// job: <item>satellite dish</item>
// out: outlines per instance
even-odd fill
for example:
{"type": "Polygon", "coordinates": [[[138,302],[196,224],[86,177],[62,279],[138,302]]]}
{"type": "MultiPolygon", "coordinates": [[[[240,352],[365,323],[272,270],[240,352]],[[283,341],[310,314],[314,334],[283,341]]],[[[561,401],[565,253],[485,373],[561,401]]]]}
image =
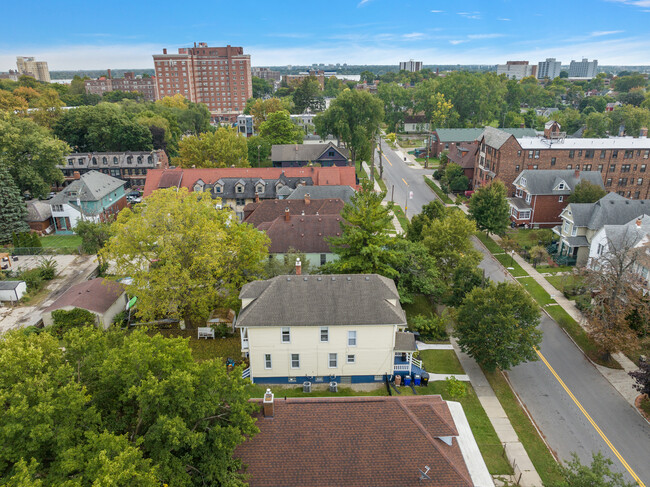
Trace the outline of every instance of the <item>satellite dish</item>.
{"type": "Polygon", "coordinates": [[[419,481],[421,482],[425,480],[432,480],[430,479],[432,478],[427,475],[430,470],[430,468],[429,466],[425,466],[425,470],[423,472],[421,469],[417,469],[419,470],[419,481]]]}

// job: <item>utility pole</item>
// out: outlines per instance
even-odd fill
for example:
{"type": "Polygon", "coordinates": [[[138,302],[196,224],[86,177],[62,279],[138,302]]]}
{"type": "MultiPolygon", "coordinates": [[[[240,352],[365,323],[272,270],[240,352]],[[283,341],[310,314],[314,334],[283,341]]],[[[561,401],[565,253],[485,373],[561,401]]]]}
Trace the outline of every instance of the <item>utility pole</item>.
{"type": "Polygon", "coordinates": [[[381,137],[381,133],[379,133],[379,162],[380,174],[380,178],[383,178],[383,151],[381,143],[382,141],[381,137]]]}
{"type": "Polygon", "coordinates": [[[427,138],[427,153],[425,161],[425,169],[428,168],[429,157],[430,143],[430,133],[427,138]]]}
{"type": "Polygon", "coordinates": [[[373,182],[374,184],[375,176],[375,157],[376,155],[375,140],[373,136],[371,140],[372,140],[371,156],[372,160],[371,165],[371,173],[370,178],[372,183],[373,182]]]}

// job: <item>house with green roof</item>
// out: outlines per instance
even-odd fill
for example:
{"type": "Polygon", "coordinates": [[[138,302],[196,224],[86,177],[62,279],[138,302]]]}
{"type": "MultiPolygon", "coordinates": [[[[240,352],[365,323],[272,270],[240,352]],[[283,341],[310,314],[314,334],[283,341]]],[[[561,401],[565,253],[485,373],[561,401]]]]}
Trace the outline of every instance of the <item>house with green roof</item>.
{"type": "MultiPolygon", "coordinates": [[[[435,157],[439,157],[444,150],[450,151],[455,150],[458,145],[462,143],[471,143],[479,139],[484,132],[484,128],[436,128],[431,135],[431,154],[435,157]]],[[[533,137],[537,134],[534,129],[526,128],[503,128],[502,130],[516,137],[521,137],[528,136],[533,137]]]]}

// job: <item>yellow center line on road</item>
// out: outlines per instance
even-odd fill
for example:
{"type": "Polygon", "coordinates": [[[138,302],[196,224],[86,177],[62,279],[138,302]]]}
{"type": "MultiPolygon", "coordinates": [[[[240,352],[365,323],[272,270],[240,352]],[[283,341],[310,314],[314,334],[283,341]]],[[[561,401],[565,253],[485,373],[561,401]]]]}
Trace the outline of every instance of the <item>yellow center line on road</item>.
{"type": "Polygon", "coordinates": [[[383,156],[392,168],[392,164],[388,158],[384,153],[383,156]]]}
{"type": "Polygon", "coordinates": [[[408,187],[409,185],[405,180],[403,177],[402,180],[408,187]]]}
{"type": "Polygon", "coordinates": [[[634,479],[640,487],[646,487],[643,482],[633,470],[606,436],[566,385],[539,350],[536,349],[536,353],[554,376],[562,387],[573,401],[586,418],[605,442],[624,467],[634,479]]]}

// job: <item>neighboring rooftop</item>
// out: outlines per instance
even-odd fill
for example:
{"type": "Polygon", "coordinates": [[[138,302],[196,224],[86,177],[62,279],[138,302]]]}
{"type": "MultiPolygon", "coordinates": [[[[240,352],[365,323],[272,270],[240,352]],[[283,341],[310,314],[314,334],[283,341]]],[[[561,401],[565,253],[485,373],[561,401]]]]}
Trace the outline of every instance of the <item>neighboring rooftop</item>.
{"type": "Polygon", "coordinates": [[[356,193],[355,189],[349,186],[337,185],[333,186],[302,186],[298,187],[285,198],[291,200],[296,199],[304,199],[308,193],[312,200],[329,199],[340,199],[347,203],[349,203],[352,196],[356,193]]]}
{"type": "Polygon", "coordinates": [[[91,311],[102,314],[106,312],[125,291],[120,284],[100,278],[95,278],[70,287],[70,288],[43,311],[48,312],[68,307],[85,309],[91,311]]]}
{"type": "Polygon", "coordinates": [[[269,253],[286,253],[291,249],[306,253],[329,253],[331,250],[326,238],[340,236],[341,232],[340,223],[343,217],[335,215],[292,215],[288,219],[281,215],[271,222],[263,222],[257,228],[266,232],[271,241],[269,248],[269,253]]]}
{"type": "Polygon", "coordinates": [[[456,151],[450,151],[448,155],[449,161],[458,164],[464,169],[473,169],[478,151],[478,142],[462,142],[457,145],[456,151]]]}
{"type": "Polygon", "coordinates": [[[593,149],[598,150],[617,149],[622,150],[629,149],[650,150],[650,139],[646,137],[637,137],[625,136],[623,137],[593,138],[567,138],[555,140],[550,140],[543,137],[517,137],[517,141],[523,150],[551,149],[558,150],[584,150],[593,149]]]}
{"type": "Polygon", "coordinates": [[[259,413],[256,424],[260,432],[237,447],[234,454],[247,466],[248,481],[251,487],[283,486],[288,487],[324,487],[335,486],[358,487],[412,487],[424,485],[442,487],[471,487],[475,484],[466,465],[474,459],[464,459],[464,452],[459,444],[459,434],[448,404],[437,396],[287,398],[274,400],[272,418],[267,410],[269,403],[265,404],[266,417],[259,413]],[[426,467],[430,468],[426,482],[420,480],[420,471],[425,471],[426,467]]]}
{"type": "Polygon", "coordinates": [[[0,282],[0,290],[12,290],[16,289],[19,285],[25,282],[26,281],[16,280],[3,280],[1,281],[0,282]]]}
{"type": "Polygon", "coordinates": [[[650,200],[629,200],[613,192],[608,194],[595,203],[575,203],[569,204],[562,214],[569,218],[577,227],[586,227],[592,230],[597,230],[606,225],[613,225],[622,222],[627,222],[642,215],[650,213],[650,200]],[[571,215],[567,215],[570,210],[571,215]]]}
{"type": "Polygon", "coordinates": [[[171,187],[184,187],[192,191],[197,181],[201,180],[205,184],[213,184],[220,179],[227,178],[260,178],[264,180],[276,180],[283,174],[287,177],[294,178],[310,178],[316,186],[331,185],[348,185],[356,188],[356,179],[355,168],[350,166],[342,167],[332,167],[297,167],[275,168],[205,168],[201,169],[195,168],[155,169],[148,171],[144,191],[144,197],[149,196],[154,190],[171,187]]]}
{"type": "Polygon", "coordinates": [[[28,214],[26,222],[42,222],[49,219],[52,215],[51,206],[49,201],[41,201],[37,199],[26,201],[28,214]]]}
{"type": "Polygon", "coordinates": [[[571,170],[523,170],[513,183],[515,186],[519,185],[523,187],[532,195],[570,195],[573,191],[578,183],[585,181],[604,189],[604,185],[602,181],[602,174],[598,171],[578,171],[570,169],[571,170]],[[563,181],[565,184],[563,189],[559,189],[559,186],[563,181]]]}
{"type": "Polygon", "coordinates": [[[636,246],[642,241],[647,238],[650,233],[650,216],[646,214],[633,219],[626,224],[618,225],[605,225],[604,227],[606,236],[609,243],[617,249],[630,249],[636,246]]]}
{"type": "Polygon", "coordinates": [[[331,142],[321,144],[288,144],[272,145],[271,160],[284,162],[289,161],[297,162],[308,161],[315,161],[321,158],[328,150],[332,149],[339,153],[341,158],[349,159],[349,149],[338,147],[331,142]]]}
{"type": "Polygon", "coordinates": [[[375,325],[406,324],[405,314],[399,303],[399,295],[393,280],[374,274],[360,274],[342,275],[280,276],[264,281],[257,281],[244,286],[239,296],[244,302],[237,323],[237,327],[254,326],[300,326],[375,325]]]}
{"type": "Polygon", "coordinates": [[[247,204],[244,208],[244,222],[248,223],[256,227],[265,222],[272,222],[277,218],[286,214],[286,210],[288,207],[290,215],[339,215],[344,206],[343,200],[337,199],[320,199],[314,200],[306,197],[302,199],[268,200],[264,200],[247,204]]]}
{"type": "MultiPolygon", "coordinates": [[[[470,142],[479,139],[485,130],[493,127],[486,127],[484,128],[457,128],[451,129],[439,128],[434,130],[438,136],[439,141],[447,143],[470,142]]],[[[516,136],[517,137],[530,136],[536,136],[535,129],[521,128],[504,128],[502,129],[497,129],[516,136]]]]}
{"type": "Polygon", "coordinates": [[[95,170],[93,170],[81,175],[80,178],[73,181],[49,201],[49,205],[59,205],[67,203],[76,203],[77,199],[84,202],[97,201],[103,198],[126,184],[126,182],[95,170]]]}

